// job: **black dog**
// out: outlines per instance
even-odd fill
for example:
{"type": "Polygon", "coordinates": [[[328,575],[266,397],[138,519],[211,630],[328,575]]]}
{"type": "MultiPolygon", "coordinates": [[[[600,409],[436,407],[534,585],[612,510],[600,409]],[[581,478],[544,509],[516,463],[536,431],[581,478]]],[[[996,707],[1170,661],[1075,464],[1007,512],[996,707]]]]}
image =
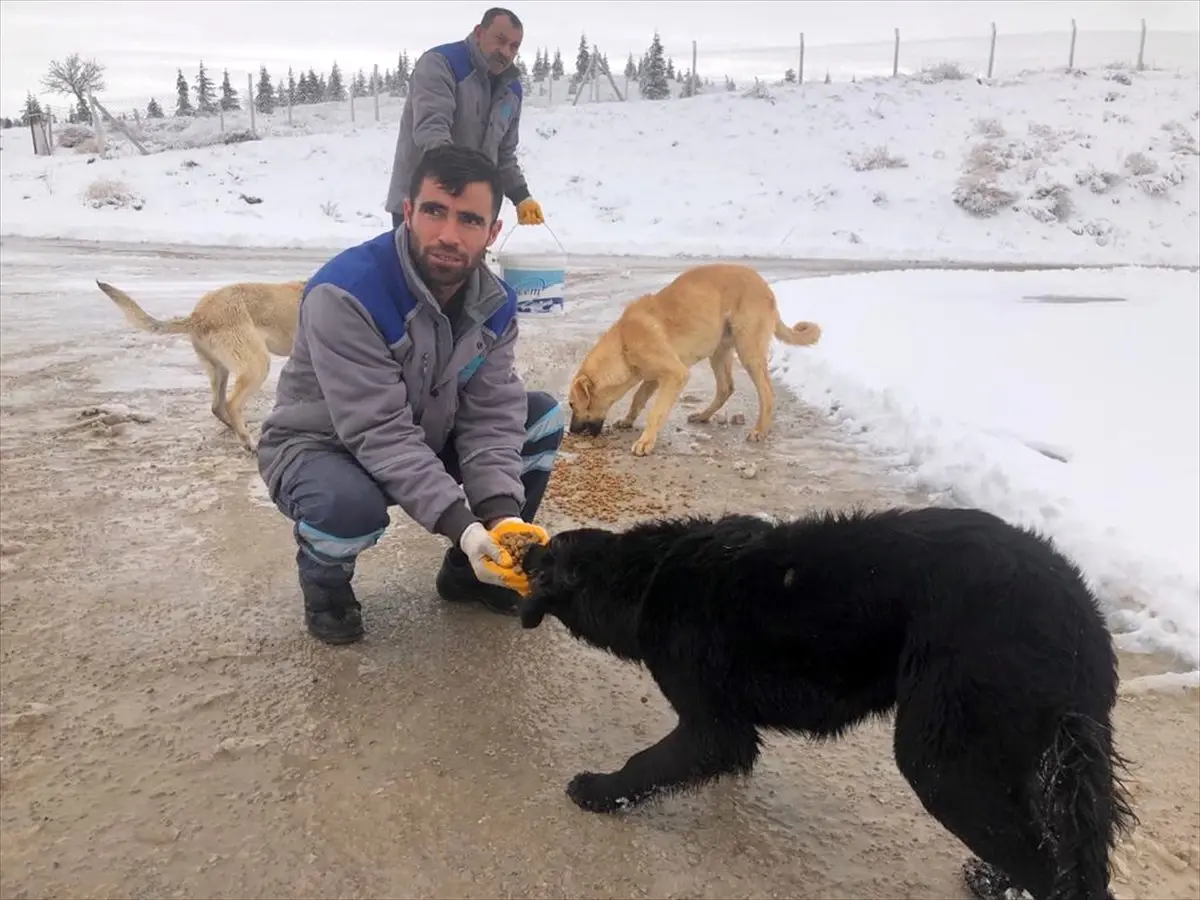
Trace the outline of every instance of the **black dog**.
{"type": "Polygon", "coordinates": [[[524,557],[533,587],[520,612],[524,628],[536,628],[547,613],[559,619],[574,636],[626,660],[645,664],[679,717],[677,727],[659,742],[633,755],[618,772],[576,774],[566,791],[586,811],[610,812],[729,773],[749,773],[760,752],[759,728],[834,739],[867,718],[895,712],[895,762],[927,811],[977,855],[963,867],[967,885],[978,896],[999,897],[1010,887],[1023,887],[1039,900],[1108,898],[1109,855],[1119,832],[1136,821],[1118,773],[1124,762],[1113,747],[1110,717],[1117,691],[1116,654],[1104,620],[1078,569],[1044,539],[979,510],[929,509],[823,515],[781,525],[743,515],[643,523],[621,533],[589,528],[562,532],[524,557]]]}

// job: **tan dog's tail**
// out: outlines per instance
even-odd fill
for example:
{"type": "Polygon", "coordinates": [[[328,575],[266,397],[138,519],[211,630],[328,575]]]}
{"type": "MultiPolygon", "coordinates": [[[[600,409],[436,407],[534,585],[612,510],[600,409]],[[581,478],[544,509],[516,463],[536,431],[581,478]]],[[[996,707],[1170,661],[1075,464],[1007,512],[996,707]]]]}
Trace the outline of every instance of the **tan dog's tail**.
{"type": "Polygon", "coordinates": [[[784,323],[781,319],[777,318],[774,331],[774,336],[783,343],[794,346],[805,346],[817,343],[821,335],[821,328],[816,322],[802,321],[790,327],[784,323]]]}
{"type": "Polygon", "coordinates": [[[191,325],[190,316],[186,316],[167,320],[159,320],[149,315],[127,294],[114,286],[98,280],[96,285],[113,300],[129,322],[138,329],[157,334],[183,334],[189,332],[191,325]]]}

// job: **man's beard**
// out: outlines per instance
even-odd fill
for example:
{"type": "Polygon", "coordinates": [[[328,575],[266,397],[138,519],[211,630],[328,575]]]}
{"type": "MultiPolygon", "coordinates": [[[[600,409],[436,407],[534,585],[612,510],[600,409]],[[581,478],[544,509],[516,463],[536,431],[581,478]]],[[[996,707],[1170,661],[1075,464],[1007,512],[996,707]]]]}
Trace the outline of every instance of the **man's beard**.
{"type": "Polygon", "coordinates": [[[472,258],[466,254],[440,244],[424,247],[413,235],[414,262],[425,283],[431,287],[452,287],[463,283],[474,269],[480,264],[486,251],[482,251],[477,257],[472,258]],[[434,254],[445,254],[448,259],[437,259],[434,254]]]}

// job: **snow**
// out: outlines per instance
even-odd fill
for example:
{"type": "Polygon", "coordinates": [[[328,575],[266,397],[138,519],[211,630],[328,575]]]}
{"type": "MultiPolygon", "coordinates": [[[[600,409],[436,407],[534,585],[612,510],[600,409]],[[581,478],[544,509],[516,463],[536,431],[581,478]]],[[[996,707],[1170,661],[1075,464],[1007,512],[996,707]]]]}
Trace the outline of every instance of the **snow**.
{"type": "Polygon", "coordinates": [[[1047,534],[1081,566],[1099,592],[1119,638],[1128,649],[1174,651],[1193,666],[1200,661],[1200,274],[1134,267],[1108,271],[996,272],[906,271],[824,277],[775,284],[784,321],[815,320],[824,330],[820,343],[810,348],[775,347],[775,376],[805,400],[837,419],[848,440],[897,458],[899,473],[957,505],[977,506],[1047,534]]]}
{"type": "MultiPolygon", "coordinates": [[[[554,233],[573,254],[726,255],[1008,262],[1196,265],[1200,258],[1199,107],[1196,72],[1134,71],[1114,67],[1080,72],[1034,72],[992,80],[959,77],[952,66],[901,78],[769,87],[759,96],[724,91],[687,99],[528,107],[523,113],[521,159],[554,233]]],[[[345,105],[297,108],[290,128],[283,111],[257,121],[263,140],[187,148],[219,138],[216,121],[161,120],[145,126],[150,147],[185,146],[139,156],[123,138],[108,136],[113,159],[59,147],[51,158],[33,158],[27,129],[3,133],[0,233],[39,236],[188,243],[333,248],[366,239],[390,224],[383,207],[398,126],[400,101],[391,100],[375,123],[371,101],[359,100],[355,124],[348,123],[345,105]]],[[[505,232],[510,251],[554,250],[554,238],[542,228],[505,232]]],[[[226,120],[226,136],[246,126],[245,114],[226,120]]],[[[506,201],[502,215],[510,225],[516,216],[506,201]]]]}

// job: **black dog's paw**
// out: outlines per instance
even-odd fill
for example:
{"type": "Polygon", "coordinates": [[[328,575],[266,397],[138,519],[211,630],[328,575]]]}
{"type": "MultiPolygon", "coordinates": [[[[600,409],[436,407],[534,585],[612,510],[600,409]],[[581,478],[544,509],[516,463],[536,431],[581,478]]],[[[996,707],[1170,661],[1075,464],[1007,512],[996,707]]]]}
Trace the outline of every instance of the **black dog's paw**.
{"type": "Polygon", "coordinates": [[[998,868],[975,857],[970,857],[964,864],[962,868],[963,879],[971,894],[978,900],[1006,900],[1012,894],[1017,894],[1010,878],[998,868]]]}
{"type": "Polygon", "coordinates": [[[616,786],[611,775],[588,772],[583,772],[574,776],[567,786],[566,793],[577,806],[586,811],[601,813],[613,813],[628,808],[631,804],[630,799],[614,791],[616,786]]]}

